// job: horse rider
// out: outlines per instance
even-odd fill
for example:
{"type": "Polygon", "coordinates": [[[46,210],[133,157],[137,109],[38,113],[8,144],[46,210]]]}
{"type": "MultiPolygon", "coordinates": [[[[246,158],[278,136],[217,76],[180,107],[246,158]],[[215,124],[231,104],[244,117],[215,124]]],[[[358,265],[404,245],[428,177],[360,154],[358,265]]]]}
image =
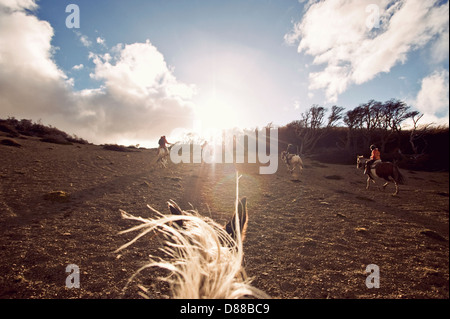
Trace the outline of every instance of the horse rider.
{"type": "Polygon", "coordinates": [[[158,142],[159,145],[159,149],[164,149],[168,154],[168,150],[166,144],[173,145],[173,143],[169,143],[166,138],[166,136],[161,136],[158,142]]]}
{"type": "Polygon", "coordinates": [[[379,150],[376,145],[372,144],[370,147],[371,153],[370,160],[366,162],[365,171],[364,173],[367,174],[369,173],[372,166],[375,162],[381,162],[381,154],[379,150]]]}
{"type": "Polygon", "coordinates": [[[295,145],[289,144],[288,143],[287,149],[288,150],[286,150],[288,154],[296,154],[296,150],[294,146],[295,145]]]}

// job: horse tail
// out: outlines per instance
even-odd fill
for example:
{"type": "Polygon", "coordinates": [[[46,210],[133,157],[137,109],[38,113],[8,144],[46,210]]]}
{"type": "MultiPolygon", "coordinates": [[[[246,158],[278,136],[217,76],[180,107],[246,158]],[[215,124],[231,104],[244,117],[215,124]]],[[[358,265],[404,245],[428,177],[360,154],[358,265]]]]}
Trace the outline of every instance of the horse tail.
{"type": "Polygon", "coordinates": [[[403,175],[400,172],[399,168],[395,165],[393,163],[394,167],[394,178],[397,183],[401,185],[403,185],[405,181],[405,179],[403,175]]]}

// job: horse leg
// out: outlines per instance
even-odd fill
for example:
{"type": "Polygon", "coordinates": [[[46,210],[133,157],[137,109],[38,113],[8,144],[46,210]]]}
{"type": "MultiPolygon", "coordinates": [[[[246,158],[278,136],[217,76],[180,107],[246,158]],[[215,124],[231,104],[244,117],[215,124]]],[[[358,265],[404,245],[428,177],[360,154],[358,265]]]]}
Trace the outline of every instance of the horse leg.
{"type": "Polygon", "coordinates": [[[398,183],[395,181],[394,182],[395,188],[395,192],[393,193],[393,197],[394,196],[398,195],[399,191],[398,183]]]}
{"type": "Polygon", "coordinates": [[[382,188],[383,186],[383,191],[384,191],[386,187],[389,183],[390,182],[386,182],[385,184],[383,184],[382,188]]]}
{"type": "Polygon", "coordinates": [[[168,161],[169,155],[166,151],[166,154],[163,158],[163,162],[164,168],[167,168],[168,164],[168,161]]]}
{"type": "Polygon", "coordinates": [[[168,161],[169,155],[168,151],[164,150],[165,149],[160,149],[158,152],[158,157],[156,161],[160,166],[160,167],[167,168],[168,161]]]}
{"type": "Polygon", "coordinates": [[[301,167],[298,163],[296,166],[298,170],[298,175],[302,174],[301,173],[301,167]]]}

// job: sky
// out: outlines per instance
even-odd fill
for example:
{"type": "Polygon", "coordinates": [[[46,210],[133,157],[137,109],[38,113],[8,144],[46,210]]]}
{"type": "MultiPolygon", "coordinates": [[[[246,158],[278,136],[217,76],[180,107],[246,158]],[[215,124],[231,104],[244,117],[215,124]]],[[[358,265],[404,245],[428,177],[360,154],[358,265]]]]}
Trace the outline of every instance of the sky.
{"type": "Polygon", "coordinates": [[[113,143],[154,147],[159,136],[166,135],[171,143],[185,131],[206,132],[213,128],[219,129],[232,127],[249,128],[262,127],[270,123],[281,126],[297,119],[314,104],[330,108],[334,105],[350,110],[372,99],[383,102],[393,98],[402,100],[423,115],[422,124],[449,125],[449,1],[425,0],[191,0],[131,0],[127,1],[107,0],[86,1],[44,0],[0,0],[0,118],[12,117],[29,119],[53,126],[97,144],[113,143]]]}

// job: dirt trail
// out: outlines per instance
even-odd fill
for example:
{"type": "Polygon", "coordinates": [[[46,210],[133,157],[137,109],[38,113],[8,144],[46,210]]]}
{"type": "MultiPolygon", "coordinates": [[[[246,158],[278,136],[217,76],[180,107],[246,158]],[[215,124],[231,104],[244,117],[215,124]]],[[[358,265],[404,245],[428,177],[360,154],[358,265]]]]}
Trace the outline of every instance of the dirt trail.
{"type": "Polygon", "coordinates": [[[139,298],[137,285],[148,287],[151,298],[167,298],[171,292],[157,280],[158,271],[149,270],[136,277],[127,290],[122,291],[131,275],[146,262],[149,250],[158,248],[158,241],[142,240],[119,254],[113,251],[132,238],[134,234],[117,235],[121,231],[135,224],[121,219],[119,209],[144,217],[153,216],[147,204],[162,212],[167,212],[167,201],[172,198],[184,209],[191,209],[190,204],[201,213],[223,224],[230,218],[235,200],[235,170],[242,175],[239,183],[240,195],[248,198],[249,224],[245,246],[247,273],[254,278],[254,285],[275,298],[449,298],[449,172],[415,172],[402,170],[406,178],[406,184],[400,187],[400,195],[392,198],[393,185],[383,192],[375,188],[365,190],[365,177],[352,165],[324,164],[305,158],[305,169],[295,182],[281,164],[276,175],[259,175],[258,165],[246,164],[170,164],[168,169],[159,169],[154,162],[156,150],[139,150],[125,153],[104,150],[100,145],[53,145],[29,138],[20,140],[21,148],[0,145],[0,274],[0,298],[139,298]],[[74,290],[65,288],[65,267],[70,264],[79,265],[81,273],[81,288],[74,290]],[[381,288],[367,289],[365,267],[370,264],[379,265],[381,273],[381,288]],[[68,200],[54,201],[45,199],[45,195],[56,190],[67,192],[68,200]]]}

